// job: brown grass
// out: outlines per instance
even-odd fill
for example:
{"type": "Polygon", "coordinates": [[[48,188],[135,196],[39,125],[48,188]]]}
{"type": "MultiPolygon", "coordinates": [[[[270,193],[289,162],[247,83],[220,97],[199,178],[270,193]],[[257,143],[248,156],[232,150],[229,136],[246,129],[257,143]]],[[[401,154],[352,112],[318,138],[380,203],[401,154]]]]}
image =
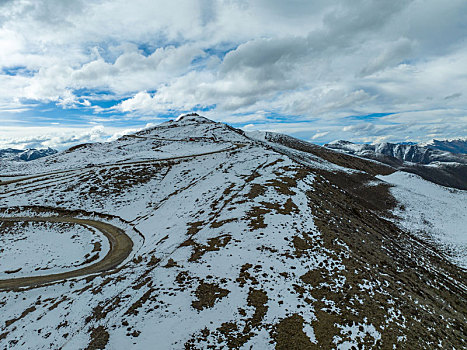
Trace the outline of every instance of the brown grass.
{"type": "Polygon", "coordinates": [[[298,314],[294,314],[280,321],[274,328],[273,335],[273,339],[275,340],[276,344],[275,348],[278,350],[300,350],[315,349],[318,347],[312,344],[309,338],[303,330],[303,324],[304,320],[302,316],[298,314]]]}
{"type": "Polygon", "coordinates": [[[217,301],[218,300],[223,298],[231,292],[227,290],[222,288],[221,288],[215,284],[211,283],[206,283],[202,281],[197,288],[195,292],[195,295],[197,299],[192,302],[192,307],[200,311],[206,308],[212,308],[217,301]]]}
{"type": "Polygon", "coordinates": [[[211,238],[207,240],[207,244],[201,244],[197,242],[190,238],[180,245],[181,247],[186,246],[191,246],[193,250],[191,256],[187,261],[193,262],[197,261],[206,253],[212,251],[218,251],[229,243],[231,239],[231,235],[222,235],[217,237],[211,238]]]}
{"type": "Polygon", "coordinates": [[[97,327],[92,329],[90,337],[91,337],[91,341],[90,342],[86,348],[86,350],[90,350],[105,349],[109,339],[109,334],[105,327],[101,325],[97,327]]]}

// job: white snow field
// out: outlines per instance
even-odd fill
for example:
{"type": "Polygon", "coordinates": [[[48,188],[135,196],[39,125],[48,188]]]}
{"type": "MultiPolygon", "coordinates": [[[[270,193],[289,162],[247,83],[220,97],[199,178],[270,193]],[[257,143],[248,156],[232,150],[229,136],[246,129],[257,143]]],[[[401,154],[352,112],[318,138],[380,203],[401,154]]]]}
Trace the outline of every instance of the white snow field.
{"type": "Polygon", "coordinates": [[[467,191],[460,190],[444,187],[427,181],[416,175],[403,172],[396,172],[386,176],[378,176],[378,178],[393,185],[391,192],[403,207],[397,207],[394,213],[402,219],[398,223],[406,229],[439,246],[452,262],[467,270],[467,191]]]}
{"type": "Polygon", "coordinates": [[[105,256],[109,248],[109,241],[94,228],[64,223],[36,222],[27,222],[21,223],[13,222],[11,226],[0,235],[0,279],[34,276],[59,273],[80,267],[84,267],[105,256]]]}

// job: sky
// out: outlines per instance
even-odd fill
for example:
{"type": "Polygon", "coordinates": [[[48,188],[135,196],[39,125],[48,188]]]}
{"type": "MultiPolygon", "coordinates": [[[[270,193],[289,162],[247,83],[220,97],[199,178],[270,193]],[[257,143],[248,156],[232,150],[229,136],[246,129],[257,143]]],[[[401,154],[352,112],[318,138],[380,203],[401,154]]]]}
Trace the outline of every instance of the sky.
{"type": "Polygon", "coordinates": [[[170,0],[81,0],[0,0],[0,148],[50,147],[63,149],[79,143],[112,140],[124,134],[157,124],[193,111],[216,121],[225,122],[248,131],[263,130],[281,132],[320,144],[340,139],[362,143],[391,142],[426,142],[432,139],[467,138],[467,1],[463,0],[335,0],[170,0]]]}

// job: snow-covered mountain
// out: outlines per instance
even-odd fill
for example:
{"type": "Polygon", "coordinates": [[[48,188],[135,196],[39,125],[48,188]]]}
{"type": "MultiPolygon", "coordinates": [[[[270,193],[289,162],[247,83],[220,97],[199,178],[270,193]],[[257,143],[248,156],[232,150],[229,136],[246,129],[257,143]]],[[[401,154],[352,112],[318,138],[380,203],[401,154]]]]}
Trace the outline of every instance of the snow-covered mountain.
{"type": "Polygon", "coordinates": [[[13,162],[2,168],[0,187],[0,315],[0,347],[18,349],[204,349],[208,348],[255,349],[448,348],[465,349],[467,303],[466,282],[467,192],[443,187],[384,164],[301,141],[285,135],[269,133],[250,134],[192,114],[108,143],[85,144],[20,166],[13,162]]]}
{"type": "Polygon", "coordinates": [[[43,149],[30,149],[22,150],[9,148],[7,149],[0,149],[0,160],[24,161],[31,161],[37,159],[57,153],[58,151],[51,148],[43,149]]]}
{"type": "Polygon", "coordinates": [[[434,140],[429,143],[428,142],[425,146],[432,149],[438,149],[436,150],[446,151],[455,154],[467,154],[467,140],[459,139],[455,140],[434,140]]]}
{"type": "MultiPolygon", "coordinates": [[[[408,144],[381,143],[377,144],[357,144],[347,141],[340,140],[326,145],[326,147],[345,151],[351,154],[370,157],[391,157],[402,162],[408,162],[422,164],[429,164],[435,162],[454,162],[462,164],[467,164],[467,157],[464,152],[455,152],[459,154],[452,153],[446,150],[447,146],[443,151],[439,148],[435,148],[430,145],[423,146],[408,144]]],[[[439,140],[434,142],[441,144],[439,140]]]]}
{"type": "Polygon", "coordinates": [[[434,140],[432,144],[426,145],[384,143],[369,145],[371,144],[357,144],[347,141],[340,140],[324,145],[328,148],[365,158],[379,161],[398,169],[416,174],[421,176],[427,180],[442,185],[465,190],[467,189],[467,155],[462,150],[463,141],[447,141],[443,142],[434,140]],[[457,149],[456,153],[449,152],[448,149],[457,149]]]}

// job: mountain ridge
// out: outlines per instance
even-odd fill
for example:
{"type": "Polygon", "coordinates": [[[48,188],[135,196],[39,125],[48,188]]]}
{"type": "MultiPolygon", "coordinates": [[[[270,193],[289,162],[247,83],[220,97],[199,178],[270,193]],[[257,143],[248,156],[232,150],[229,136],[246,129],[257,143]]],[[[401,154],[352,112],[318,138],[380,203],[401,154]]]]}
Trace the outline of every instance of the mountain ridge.
{"type": "Polygon", "coordinates": [[[436,149],[453,153],[467,154],[467,140],[463,139],[443,140],[437,140],[435,139],[430,142],[426,144],[425,145],[425,146],[436,149]]]}
{"type": "MultiPolygon", "coordinates": [[[[22,165],[22,176],[15,176],[20,169],[12,163],[1,171],[8,180],[0,184],[0,217],[70,217],[100,221],[124,230],[135,243],[131,255],[115,269],[70,280],[56,281],[52,284],[0,291],[5,322],[0,327],[0,344],[15,348],[81,348],[94,349],[123,347],[189,349],[218,348],[310,349],[315,348],[390,348],[394,346],[416,348],[463,348],[466,344],[466,271],[464,245],[447,236],[455,223],[463,230],[465,218],[456,214],[465,207],[465,192],[444,188],[379,162],[342,153],[279,134],[252,135],[224,124],[193,118],[181,118],[107,143],[85,145],[22,165]],[[437,215],[450,218],[451,226],[435,226],[429,217],[416,223],[410,215],[417,209],[416,216],[428,214],[407,199],[407,193],[418,200],[422,194],[409,181],[418,181],[425,186],[423,191],[443,200],[437,215]]],[[[49,261],[37,252],[42,240],[36,234],[19,241],[17,236],[33,230],[32,223],[0,222],[0,238],[20,251],[46,271],[61,268],[69,263],[62,254],[49,261]]],[[[82,242],[70,241],[66,247],[73,253],[80,250],[100,260],[107,252],[99,232],[82,233],[82,242]]],[[[14,259],[0,261],[9,278],[29,272],[14,259]]],[[[42,230],[66,232],[71,228],[42,223],[42,230]]]]}

